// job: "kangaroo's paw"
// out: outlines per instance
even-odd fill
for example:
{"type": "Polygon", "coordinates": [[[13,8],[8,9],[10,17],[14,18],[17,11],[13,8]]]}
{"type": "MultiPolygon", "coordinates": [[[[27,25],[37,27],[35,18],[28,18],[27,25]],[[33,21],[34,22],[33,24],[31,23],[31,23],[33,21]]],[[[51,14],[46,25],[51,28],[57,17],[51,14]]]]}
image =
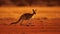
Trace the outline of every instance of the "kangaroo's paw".
{"type": "Polygon", "coordinates": [[[20,24],[22,26],[25,24],[20,24]]]}
{"type": "Polygon", "coordinates": [[[14,24],[18,24],[15,22],[11,23],[10,25],[14,24]]]}

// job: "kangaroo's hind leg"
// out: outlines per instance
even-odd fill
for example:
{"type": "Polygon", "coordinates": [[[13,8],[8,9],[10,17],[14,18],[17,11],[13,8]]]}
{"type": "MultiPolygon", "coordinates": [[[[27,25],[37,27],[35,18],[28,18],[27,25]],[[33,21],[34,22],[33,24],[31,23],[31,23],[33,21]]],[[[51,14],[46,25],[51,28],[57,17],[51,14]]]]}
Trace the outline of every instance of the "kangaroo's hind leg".
{"type": "Polygon", "coordinates": [[[20,25],[24,25],[23,22],[24,21],[23,18],[20,22],[20,25]]]}
{"type": "Polygon", "coordinates": [[[28,20],[21,20],[20,23],[20,25],[25,26],[28,24],[28,20]]]}

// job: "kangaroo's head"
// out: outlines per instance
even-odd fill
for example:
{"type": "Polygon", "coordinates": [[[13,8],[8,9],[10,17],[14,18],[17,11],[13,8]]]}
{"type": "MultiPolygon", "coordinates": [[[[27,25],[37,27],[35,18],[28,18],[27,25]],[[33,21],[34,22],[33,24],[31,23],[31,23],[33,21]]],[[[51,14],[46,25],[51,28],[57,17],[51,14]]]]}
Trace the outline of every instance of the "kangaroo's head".
{"type": "Polygon", "coordinates": [[[33,14],[37,14],[36,13],[35,11],[37,10],[31,9],[33,10],[33,14]]]}

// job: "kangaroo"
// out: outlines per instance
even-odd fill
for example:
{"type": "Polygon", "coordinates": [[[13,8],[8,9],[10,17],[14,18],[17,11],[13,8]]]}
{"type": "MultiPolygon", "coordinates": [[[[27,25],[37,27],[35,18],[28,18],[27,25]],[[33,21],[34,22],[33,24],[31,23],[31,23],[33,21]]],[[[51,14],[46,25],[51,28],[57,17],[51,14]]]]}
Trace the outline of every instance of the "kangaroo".
{"type": "MultiPolygon", "coordinates": [[[[21,16],[18,20],[18,21],[14,22],[10,24],[16,24],[20,22],[19,21],[23,20],[30,20],[30,17],[31,19],[33,15],[37,13],[35,11],[37,10],[32,9],[33,13],[32,14],[28,13],[26,13],[22,15],[21,16]]],[[[22,23],[23,22],[20,23],[21,25],[22,23]]]]}

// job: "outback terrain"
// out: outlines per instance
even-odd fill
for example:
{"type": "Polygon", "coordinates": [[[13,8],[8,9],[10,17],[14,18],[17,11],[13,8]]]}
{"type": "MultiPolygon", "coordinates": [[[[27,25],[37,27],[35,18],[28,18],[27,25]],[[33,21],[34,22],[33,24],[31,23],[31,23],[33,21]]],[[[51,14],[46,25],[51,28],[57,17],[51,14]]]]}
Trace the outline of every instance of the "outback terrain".
{"type": "Polygon", "coordinates": [[[0,7],[0,34],[60,34],[60,7],[0,7]],[[16,22],[20,17],[22,15],[25,13],[31,13],[32,15],[32,9],[35,9],[36,10],[36,14],[32,16],[33,17],[29,20],[25,20],[21,23],[23,23],[23,25],[20,25],[20,21],[18,24],[14,24],[10,25],[12,22],[16,22]]]}

